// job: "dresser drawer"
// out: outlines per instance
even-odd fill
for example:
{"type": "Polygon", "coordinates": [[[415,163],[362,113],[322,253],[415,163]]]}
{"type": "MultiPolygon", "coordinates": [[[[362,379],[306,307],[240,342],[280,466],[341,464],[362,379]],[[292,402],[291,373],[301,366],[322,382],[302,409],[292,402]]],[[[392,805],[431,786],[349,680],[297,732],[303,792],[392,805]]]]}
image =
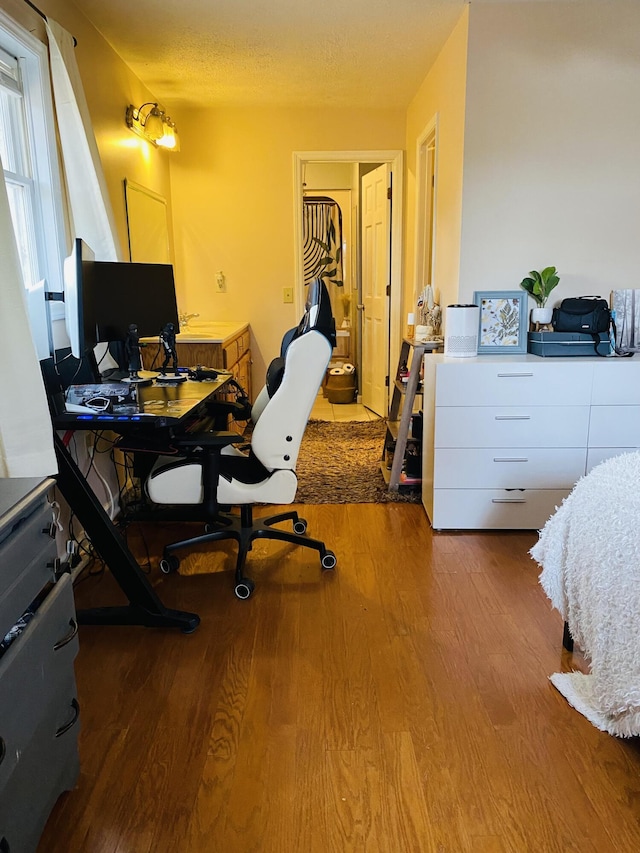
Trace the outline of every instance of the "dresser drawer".
{"type": "Polygon", "coordinates": [[[600,447],[596,448],[589,448],[587,452],[587,464],[586,473],[589,473],[595,466],[608,459],[627,453],[636,452],[636,448],[614,447],[600,447]]]}
{"type": "Polygon", "coordinates": [[[589,426],[589,406],[527,407],[509,407],[479,406],[475,407],[438,407],[436,411],[435,432],[435,446],[439,448],[520,447],[557,448],[586,446],[589,426]]]}
{"type": "Polygon", "coordinates": [[[527,529],[538,530],[542,528],[548,519],[569,493],[571,489],[557,490],[524,490],[516,494],[506,490],[436,489],[434,493],[434,503],[432,525],[434,529],[527,529]]]}
{"type": "Polygon", "coordinates": [[[592,364],[571,364],[545,363],[541,359],[541,363],[525,361],[521,363],[492,361],[485,364],[477,363],[463,365],[444,363],[437,366],[436,406],[553,406],[557,405],[574,406],[590,405],[592,374],[592,364]]]}
{"type": "Polygon", "coordinates": [[[75,687],[72,680],[60,685],[49,706],[43,709],[43,719],[35,731],[30,742],[21,754],[20,759],[4,786],[0,785],[0,839],[5,839],[6,848],[0,845],[0,850],[8,849],[12,853],[35,853],[41,835],[53,806],[61,793],[74,787],[79,775],[78,737],[79,723],[79,706],[75,697],[75,687]]]}
{"type": "Polygon", "coordinates": [[[4,534],[9,534],[0,545],[0,637],[4,637],[21,613],[25,611],[46,584],[54,579],[53,562],[56,556],[56,547],[55,542],[46,531],[53,520],[50,506],[41,504],[29,515],[20,517],[10,530],[5,529],[4,534]]]}
{"type": "Polygon", "coordinates": [[[640,448],[640,405],[625,405],[613,406],[600,405],[591,407],[588,447],[621,447],[640,448]]]}
{"type": "Polygon", "coordinates": [[[640,405],[640,362],[636,356],[631,359],[610,359],[594,365],[592,397],[592,405],[640,405]]]}
{"type": "Polygon", "coordinates": [[[0,786],[5,782],[17,761],[17,757],[26,746],[42,719],[45,708],[59,688],[60,683],[73,682],[73,663],[78,649],[77,630],[71,578],[66,574],[54,586],[22,633],[15,639],[0,660],[0,753],[4,745],[4,757],[0,764],[0,786]]]}
{"type": "Polygon", "coordinates": [[[550,449],[532,448],[451,449],[443,448],[435,450],[434,467],[434,481],[440,489],[489,489],[500,488],[523,489],[558,489],[571,488],[585,472],[586,460],[586,448],[556,448],[550,449]]]}

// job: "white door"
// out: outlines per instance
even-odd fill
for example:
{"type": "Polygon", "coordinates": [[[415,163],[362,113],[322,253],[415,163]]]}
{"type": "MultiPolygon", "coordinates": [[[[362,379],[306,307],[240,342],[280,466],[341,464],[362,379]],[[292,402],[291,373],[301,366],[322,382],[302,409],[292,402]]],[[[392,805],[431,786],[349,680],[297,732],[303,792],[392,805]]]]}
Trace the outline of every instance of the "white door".
{"type": "Polygon", "coordinates": [[[361,236],[362,258],[362,360],[361,370],[363,405],[382,417],[387,416],[388,391],[386,380],[388,374],[389,356],[390,224],[390,164],[384,164],[362,177],[361,184],[362,231],[361,236]]]}

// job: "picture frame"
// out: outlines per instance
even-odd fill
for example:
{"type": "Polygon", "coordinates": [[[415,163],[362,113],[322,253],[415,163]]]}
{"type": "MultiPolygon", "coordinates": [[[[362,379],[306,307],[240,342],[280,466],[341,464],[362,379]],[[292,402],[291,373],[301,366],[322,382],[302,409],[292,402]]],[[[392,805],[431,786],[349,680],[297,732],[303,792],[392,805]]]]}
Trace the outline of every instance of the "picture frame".
{"type": "Polygon", "coordinates": [[[474,291],[474,304],[479,307],[478,354],[521,354],[527,352],[527,331],[528,325],[527,292],[521,291],[474,291]]]}

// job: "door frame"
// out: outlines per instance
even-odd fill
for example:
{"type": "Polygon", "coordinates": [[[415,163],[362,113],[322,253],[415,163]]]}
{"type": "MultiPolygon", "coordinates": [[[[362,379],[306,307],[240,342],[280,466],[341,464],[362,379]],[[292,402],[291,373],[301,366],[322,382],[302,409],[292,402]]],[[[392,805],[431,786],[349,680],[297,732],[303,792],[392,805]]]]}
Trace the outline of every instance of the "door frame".
{"type": "MultiPolygon", "coordinates": [[[[399,355],[402,337],[401,315],[403,291],[402,271],[403,267],[402,246],[404,218],[404,151],[399,149],[390,150],[322,151],[293,151],[294,184],[293,188],[294,218],[294,240],[295,274],[294,303],[296,316],[302,315],[304,304],[303,257],[303,224],[302,209],[304,168],[307,163],[322,163],[333,162],[390,164],[393,182],[391,237],[389,360],[389,365],[395,363],[399,355]]],[[[391,390],[391,381],[389,381],[389,394],[391,390]]],[[[358,197],[358,211],[360,206],[358,197]]]]}

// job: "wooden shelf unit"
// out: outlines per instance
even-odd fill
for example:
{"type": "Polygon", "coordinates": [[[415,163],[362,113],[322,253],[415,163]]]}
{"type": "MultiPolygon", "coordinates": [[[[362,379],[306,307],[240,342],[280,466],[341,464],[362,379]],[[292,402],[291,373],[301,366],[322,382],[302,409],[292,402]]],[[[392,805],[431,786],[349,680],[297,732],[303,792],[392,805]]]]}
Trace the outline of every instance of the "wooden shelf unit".
{"type": "MultiPolygon", "coordinates": [[[[416,396],[422,393],[422,387],[420,379],[422,360],[426,351],[432,349],[432,345],[419,344],[410,339],[403,339],[389,410],[381,464],[381,470],[390,491],[398,491],[401,485],[400,479],[408,443],[412,441],[421,443],[421,438],[413,438],[410,434],[411,421],[416,396]],[[386,462],[386,449],[392,442],[395,446],[393,460],[390,470],[386,462]],[[403,363],[407,364],[409,373],[406,383],[400,380],[400,369],[403,363]]],[[[418,482],[412,478],[410,485],[415,486],[418,482]]]]}

